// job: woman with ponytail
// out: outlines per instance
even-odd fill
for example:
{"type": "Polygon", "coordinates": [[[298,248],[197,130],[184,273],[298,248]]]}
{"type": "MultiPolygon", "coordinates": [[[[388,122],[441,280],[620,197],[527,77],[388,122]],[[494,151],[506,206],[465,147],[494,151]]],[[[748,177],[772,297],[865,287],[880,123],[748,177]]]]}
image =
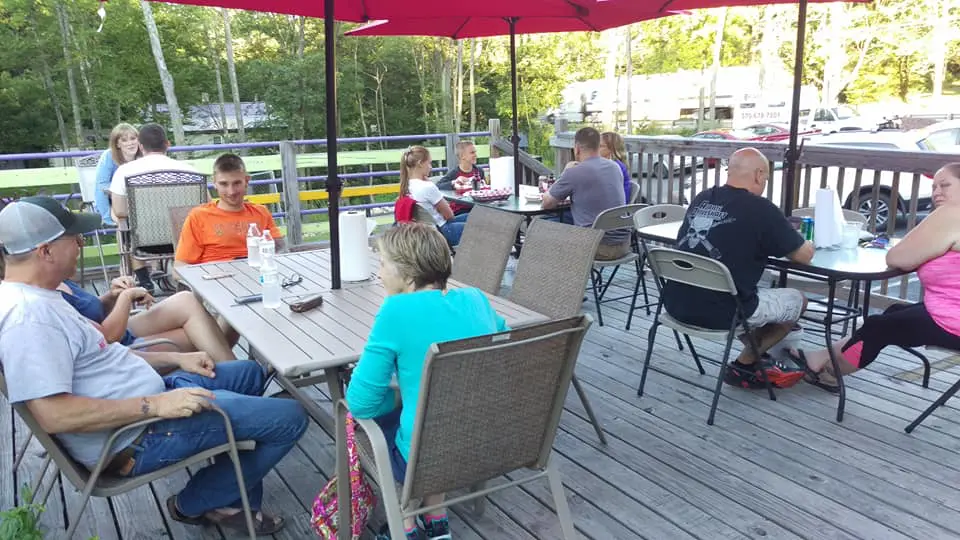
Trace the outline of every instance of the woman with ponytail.
{"type": "Polygon", "coordinates": [[[422,146],[413,146],[404,151],[401,160],[400,183],[400,196],[408,195],[433,218],[435,224],[451,246],[455,246],[459,243],[468,214],[455,216],[449,205],[435,184],[427,179],[432,167],[431,158],[428,150],[422,146]]]}

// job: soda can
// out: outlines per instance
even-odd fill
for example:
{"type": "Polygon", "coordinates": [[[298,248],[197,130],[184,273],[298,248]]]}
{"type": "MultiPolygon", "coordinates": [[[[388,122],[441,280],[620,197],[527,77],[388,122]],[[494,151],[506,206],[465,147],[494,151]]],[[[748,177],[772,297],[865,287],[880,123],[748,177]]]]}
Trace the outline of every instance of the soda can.
{"type": "Polygon", "coordinates": [[[802,229],[803,233],[804,240],[813,240],[814,226],[814,222],[813,218],[807,217],[803,221],[802,229]]]}

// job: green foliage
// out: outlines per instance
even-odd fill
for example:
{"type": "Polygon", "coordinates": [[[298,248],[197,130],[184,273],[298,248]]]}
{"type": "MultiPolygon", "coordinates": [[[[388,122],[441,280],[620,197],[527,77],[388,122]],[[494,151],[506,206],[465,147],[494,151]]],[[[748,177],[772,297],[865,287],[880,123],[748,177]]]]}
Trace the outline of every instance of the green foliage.
{"type": "Polygon", "coordinates": [[[29,485],[25,484],[22,489],[22,497],[23,503],[19,506],[0,512],[0,540],[43,540],[43,533],[39,525],[40,516],[45,510],[44,505],[32,503],[33,497],[29,485]]]}

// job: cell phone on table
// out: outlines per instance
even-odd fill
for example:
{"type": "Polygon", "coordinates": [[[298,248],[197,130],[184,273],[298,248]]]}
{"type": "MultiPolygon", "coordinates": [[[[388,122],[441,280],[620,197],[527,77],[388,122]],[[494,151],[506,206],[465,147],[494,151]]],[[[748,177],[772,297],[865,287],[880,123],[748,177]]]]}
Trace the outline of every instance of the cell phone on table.
{"type": "Polygon", "coordinates": [[[202,279],[207,280],[217,280],[232,277],[236,274],[229,272],[223,272],[219,273],[206,274],[202,276],[202,279]]]}
{"type": "Polygon", "coordinates": [[[251,303],[258,302],[262,301],[262,294],[253,294],[251,295],[235,297],[235,305],[243,305],[251,303]]]}

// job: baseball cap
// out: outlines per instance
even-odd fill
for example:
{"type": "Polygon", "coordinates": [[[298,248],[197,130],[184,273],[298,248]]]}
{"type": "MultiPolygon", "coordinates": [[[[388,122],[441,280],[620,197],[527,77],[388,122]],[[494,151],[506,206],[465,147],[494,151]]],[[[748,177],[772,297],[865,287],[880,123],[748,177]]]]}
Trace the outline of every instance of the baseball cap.
{"type": "Polygon", "coordinates": [[[53,198],[42,196],[32,196],[19,199],[9,204],[0,211],[0,242],[7,254],[16,255],[30,252],[42,244],[51,242],[65,235],[76,235],[95,231],[101,224],[101,215],[93,213],[73,213],[53,198]]]}

